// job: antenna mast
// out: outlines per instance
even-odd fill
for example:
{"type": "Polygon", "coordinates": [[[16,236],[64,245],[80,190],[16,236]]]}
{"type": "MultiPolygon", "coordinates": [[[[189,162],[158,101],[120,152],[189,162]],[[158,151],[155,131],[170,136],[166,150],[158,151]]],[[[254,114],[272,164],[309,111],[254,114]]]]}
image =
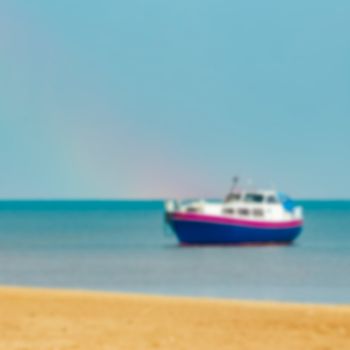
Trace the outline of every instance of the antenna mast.
{"type": "Polygon", "coordinates": [[[239,177],[238,176],[234,176],[232,180],[231,194],[233,192],[237,186],[239,181],[239,177]]]}

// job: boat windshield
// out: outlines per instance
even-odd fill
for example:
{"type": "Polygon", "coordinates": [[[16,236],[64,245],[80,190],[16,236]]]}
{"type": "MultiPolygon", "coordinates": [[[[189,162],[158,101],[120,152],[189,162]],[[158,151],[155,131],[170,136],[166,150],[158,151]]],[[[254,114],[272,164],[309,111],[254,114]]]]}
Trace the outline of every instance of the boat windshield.
{"type": "Polygon", "coordinates": [[[244,201],[250,203],[262,203],[264,200],[264,196],[262,194],[252,193],[247,193],[245,196],[244,201]]]}
{"type": "Polygon", "coordinates": [[[241,194],[239,193],[230,193],[230,195],[229,193],[225,199],[225,202],[239,201],[241,198],[241,194]]]}

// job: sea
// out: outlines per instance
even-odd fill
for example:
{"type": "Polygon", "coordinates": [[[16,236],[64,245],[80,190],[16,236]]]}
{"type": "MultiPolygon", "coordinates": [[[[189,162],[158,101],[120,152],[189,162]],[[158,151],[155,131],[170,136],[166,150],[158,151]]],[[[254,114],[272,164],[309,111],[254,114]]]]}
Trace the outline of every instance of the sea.
{"type": "Polygon", "coordinates": [[[257,300],[268,300],[309,303],[350,304],[350,201],[303,201],[299,203],[304,207],[305,229],[295,243],[289,246],[229,246],[185,247],[179,246],[176,238],[163,221],[164,205],[163,201],[0,201],[0,285],[79,289],[178,296],[186,296],[257,300]]]}

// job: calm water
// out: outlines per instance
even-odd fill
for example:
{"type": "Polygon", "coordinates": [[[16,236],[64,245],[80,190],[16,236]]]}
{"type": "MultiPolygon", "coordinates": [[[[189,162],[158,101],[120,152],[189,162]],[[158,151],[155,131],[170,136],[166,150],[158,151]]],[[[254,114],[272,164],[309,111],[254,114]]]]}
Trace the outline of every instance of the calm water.
{"type": "Polygon", "coordinates": [[[350,202],[304,202],[306,229],[294,245],[287,247],[230,247],[184,248],[178,247],[175,237],[164,230],[162,215],[164,205],[160,202],[79,202],[0,202],[0,284],[121,291],[161,294],[253,299],[268,299],[309,302],[332,303],[350,303],[350,202]]]}

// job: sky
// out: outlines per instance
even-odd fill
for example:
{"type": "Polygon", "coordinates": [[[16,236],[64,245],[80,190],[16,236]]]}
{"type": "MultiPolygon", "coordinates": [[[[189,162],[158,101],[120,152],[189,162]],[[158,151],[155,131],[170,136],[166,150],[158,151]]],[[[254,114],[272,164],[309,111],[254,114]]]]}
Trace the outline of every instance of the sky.
{"type": "Polygon", "coordinates": [[[297,198],[350,198],[350,2],[346,0],[298,0],[292,1],[260,0],[128,0],[59,0],[0,0],[0,199],[99,198],[150,198],[221,197],[228,191],[233,176],[238,174],[245,183],[282,190],[297,198]]]}

